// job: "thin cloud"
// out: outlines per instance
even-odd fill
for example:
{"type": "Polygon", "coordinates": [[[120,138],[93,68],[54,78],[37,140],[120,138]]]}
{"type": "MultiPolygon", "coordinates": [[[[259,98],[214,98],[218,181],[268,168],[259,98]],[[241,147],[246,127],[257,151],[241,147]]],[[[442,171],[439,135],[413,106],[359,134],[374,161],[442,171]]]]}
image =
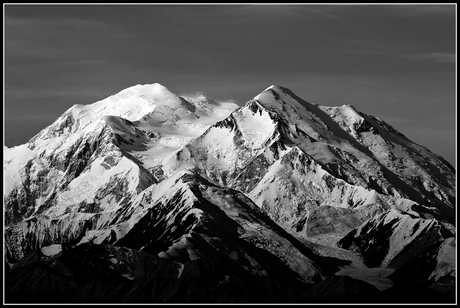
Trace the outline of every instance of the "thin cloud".
{"type": "Polygon", "coordinates": [[[28,18],[5,16],[5,25],[8,27],[19,27],[24,29],[26,28],[30,31],[40,31],[45,27],[49,29],[60,30],[62,31],[66,29],[56,29],[55,27],[58,26],[63,27],[67,29],[70,28],[90,29],[107,30],[111,31],[116,30],[114,26],[101,21],[93,20],[86,20],[78,18],[58,19],[50,19],[28,18]]]}
{"type": "MultiPolygon", "coordinates": [[[[174,13],[174,17],[167,26],[176,25],[179,20],[187,20],[190,27],[227,26],[240,26],[243,24],[256,25],[262,23],[268,23],[289,22],[296,18],[301,18],[304,22],[315,17],[334,19],[341,19],[340,15],[336,13],[337,9],[330,5],[316,5],[296,3],[292,4],[257,4],[237,4],[215,5],[191,5],[185,10],[179,6],[162,7],[161,10],[169,11],[174,13]]],[[[154,7],[148,9],[153,9],[158,10],[154,7]]]]}
{"type": "MultiPolygon", "coordinates": [[[[22,100],[29,100],[34,99],[36,100],[45,98],[52,99],[57,99],[65,97],[96,97],[101,94],[100,91],[95,90],[87,89],[83,92],[78,90],[68,89],[70,90],[63,89],[59,89],[52,91],[45,89],[41,91],[38,89],[23,89],[20,92],[19,89],[14,89],[13,91],[9,90],[8,93],[8,99],[15,100],[20,104],[22,100]]],[[[92,103],[90,100],[88,103],[92,103]]]]}
{"type": "Polygon", "coordinates": [[[387,57],[403,59],[408,60],[416,60],[416,61],[420,60],[434,62],[438,63],[453,64],[456,62],[456,54],[452,53],[440,52],[431,52],[419,54],[415,53],[401,52],[394,51],[374,50],[352,50],[349,52],[353,53],[365,55],[369,55],[379,57],[387,57]]]}
{"type": "Polygon", "coordinates": [[[97,48],[98,42],[103,44],[111,41],[120,40],[124,36],[123,31],[109,24],[99,21],[86,20],[74,18],[75,19],[53,20],[43,19],[10,17],[6,16],[5,21],[5,60],[7,65],[14,64],[35,63],[40,62],[45,63],[68,60],[73,60],[78,56],[80,61],[90,61],[93,56],[91,50],[97,48]]]}
{"type": "Polygon", "coordinates": [[[238,105],[238,102],[234,99],[229,99],[215,98],[211,97],[204,92],[202,91],[196,91],[194,92],[188,92],[180,94],[179,95],[179,96],[184,97],[191,98],[195,100],[203,97],[207,98],[209,101],[217,103],[233,103],[238,105]]]}
{"type": "Polygon", "coordinates": [[[447,15],[455,14],[455,4],[415,4],[411,5],[395,5],[399,7],[399,13],[406,15],[442,15],[449,14],[447,15]]]}
{"type": "Polygon", "coordinates": [[[412,58],[423,60],[427,60],[435,62],[440,63],[454,64],[456,60],[456,55],[453,53],[433,52],[431,53],[427,53],[419,55],[416,55],[412,58]]]}
{"type": "Polygon", "coordinates": [[[201,91],[196,91],[194,92],[190,92],[192,93],[186,92],[188,93],[183,93],[179,94],[179,96],[193,98],[191,99],[196,99],[200,97],[207,97],[206,93],[201,91]]]}

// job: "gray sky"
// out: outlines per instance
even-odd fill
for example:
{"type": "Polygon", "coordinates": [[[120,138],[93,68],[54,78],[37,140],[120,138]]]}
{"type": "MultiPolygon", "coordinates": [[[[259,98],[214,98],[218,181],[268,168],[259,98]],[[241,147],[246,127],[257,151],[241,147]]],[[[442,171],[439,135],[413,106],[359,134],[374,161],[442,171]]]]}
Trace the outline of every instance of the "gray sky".
{"type": "Polygon", "coordinates": [[[358,110],[381,118],[415,142],[442,156],[455,166],[456,142],[456,5],[219,5],[4,5],[4,94],[5,119],[4,142],[7,146],[22,145],[74,104],[90,104],[136,84],[160,83],[179,95],[199,92],[217,100],[233,100],[241,105],[271,85],[276,84],[286,87],[305,100],[327,106],[354,105],[358,110]]]}

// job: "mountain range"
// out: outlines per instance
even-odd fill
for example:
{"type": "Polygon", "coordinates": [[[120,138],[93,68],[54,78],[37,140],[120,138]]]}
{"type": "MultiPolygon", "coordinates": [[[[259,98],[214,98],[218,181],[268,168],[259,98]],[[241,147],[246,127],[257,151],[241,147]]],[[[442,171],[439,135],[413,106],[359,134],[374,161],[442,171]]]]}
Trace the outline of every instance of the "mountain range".
{"type": "Polygon", "coordinates": [[[456,236],[456,170],[446,160],[412,141],[380,118],[360,112],[351,105],[328,107],[305,101],[283,86],[272,85],[241,106],[228,102],[219,102],[203,96],[191,97],[177,95],[160,83],[133,86],[107,98],[88,105],[75,105],[25,144],[9,148],[4,146],[4,209],[5,301],[15,303],[132,303],[181,302],[296,303],[395,302],[408,303],[455,302],[456,278],[455,240],[456,236]]]}

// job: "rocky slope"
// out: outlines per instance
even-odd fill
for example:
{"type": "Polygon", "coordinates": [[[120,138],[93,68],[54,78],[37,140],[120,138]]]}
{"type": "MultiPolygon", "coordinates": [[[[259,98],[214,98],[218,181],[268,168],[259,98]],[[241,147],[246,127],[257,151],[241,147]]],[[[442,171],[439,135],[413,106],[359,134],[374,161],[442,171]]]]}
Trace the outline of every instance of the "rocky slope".
{"type": "Polygon", "coordinates": [[[376,216],[350,232],[344,237],[338,241],[339,246],[358,251],[368,266],[377,266],[386,265],[393,268],[399,268],[429,247],[427,244],[435,245],[439,244],[449,238],[453,238],[454,234],[437,221],[432,219],[426,219],[414,218],[407,214],[403,214],[396,210],[393,210],[376,216]]]}
{"type": "MultiPolygon", "coordinates": [[[[249,199],[240,192],[215,186],[197,175],[186,173],[176,175],[157,185],[153,185],[145,192],[140,203],[128,209],[129,214],[124,214],[130,220],[112,224],[108,229],[101,229],[87,234],[90,238],[88,242],[83,239],[80,243],[65,243],[41,248],[23,258],[13,266],[9,275],[7,292],[14,298],[33,298],[39,294],[52,294],[47,290],[39,289],[23,281],[51,280],[53,293],[64,289],[55,300],[67,302],[77,300],[102,302],[116,298],[121,287],[129,290],[120,300],[124,302],[185,300],[190,301],[219,301],[232,298],[238,301],[291,301],[290,295],[308,295],[308,283],[319,281],[331,275],[343,261],[332,259],[321,259],[272,221],[249,199]],[[159,291],[158,299],[146,283],[158,283],[158,271],[164,272],[164,267],[171,268],[170,273],[163,274],[168,280],[157,287],[166,288],[192,288],[195,294],[185,297],[175,291],[159,291]],[[150,259],[141,262],[152,262],[153,269],[139,269],[133,268],[145,265],[134,260],[124,260],[126,253],[150,259]],[[79,292],[69,295],[68,289],[59,283],[64,281],[79,292]],[[83,294],[97,292],[86,298],[83,294]],[[208,297],[207,292],[212,292],[213,296],[208,297]],[[45,254],[55,256],[50,259],[45,254]]],[[[41,231],[36,230],[29,238],[41,231]]]]}

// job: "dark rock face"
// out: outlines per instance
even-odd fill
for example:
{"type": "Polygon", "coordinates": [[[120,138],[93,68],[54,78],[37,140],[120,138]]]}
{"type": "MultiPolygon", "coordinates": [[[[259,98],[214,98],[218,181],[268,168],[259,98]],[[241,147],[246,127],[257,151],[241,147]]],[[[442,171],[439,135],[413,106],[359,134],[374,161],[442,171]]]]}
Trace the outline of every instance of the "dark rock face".
{"type": "Polygon", "coordinates": [[[71,242],[78,242],[84,236],[86,231],[93,229],[97,226],[99,216],[76,213],[72,214],[68,214],[65,218],[57,219],[34,218],[9,226],[5,230],[5,238],[6,262],[15,263],[28,254],[42,247],[56,243],[71,242]]]}
{"type": "Polygon", "coordinates": [[[375,303],[381,292],[371,284],[346,276],[334,276],[312,285],[314,296],[310,298],[311,302],[316,303],[375,303]]]}
{"type": "MultiPolygon", "coordinates": [[[[164,282],[170,286],[178,275],[180,266],[173,261],[163,259],[144,253],[117,247],[86,244],[84,245],[63,247],[62,252],[49,258],[38,252],[33,253],[34,258],[24,259],[13,267],[6,277],[7,282],[6,301],[11,302],[63,303],[122,302],[124,297],[133,292],[137,291],[142,294],[141,287],[149,284],[149,280],[163,282],[152,290],[158,289],[164,282]],[[43,282],[40,284],[32,283],[39,280],[43,282]],[[168,283],[168,278],[173,281],[168,283]],[[139,280],[143,281],[142,285],[139,280]]],[[[152,292],[153,301],[156,292],[152,292]]],[[[160,301],[162,297],[158,297],[156,301],[160,301]]],[[[132,293],[130,297],[136,297],[132,293]]]]}
{"type": "Polygon", "coordinates": [[[341,247],[359,252],[363,258],[365,263],[370,267],[377,267],[383,264],[395,269],[399,268],[414,258],[417,257],[426,250],[436,249],[445,239],[454,235],[442,225],[435,220],[429,220],[417,218],[413,218],[408,215],[392,210],[369,220],[358,228],[351,231],[337,243],[341,247]]]}
{"type": "Polygon", "coordinates": [[[368,283],[345,276],[334,276],[314,284],[307,284],[292,280],[288,277],[272,277],[238,273],[231,268],[224,271],[218,264],[203,259],[199,259],[183,263],[158,257],[141,251],[110,245],[83,244],[78,246],[63,244],[62,251],[53,256],[45,256],[39,251],[32,253],[15,265],[6,275],[5,303],[258,303],[262,302],[271,303],[452,303],[453,299],[444,294],[417,284],[400,284],[384,291],[380,291],[368,283]]]}
{"type": "Polygon", "coordinates": [[[361,225],[363,218],[359,213],[350,209],[327,206],[322,206],[312,210],[311,210],[308,217],[305,221],[307,225],[306,230],[307,236],[315,235],[333,232],[345,232],[361,225]]]}
{"type": "Polygon", "coordinates": [[[451,304],[455,303],[455,299],[446,294],[439,292],[414,282],[409,283],[404,283],[398,284],[382,292],[379,298],[381,303],[412,304],[451,304]]]}
{"type": "Polygon", "coordinates": [[[455,237],[449,237],[442,241],[437,241],[422,252],[414,257],[408,262],[398,268],[390,277],[397,283],[414,283],[448,295],[455,300],[456,287],[455,286],[455,267],[453,261],[455,258],[455,237]]]}

